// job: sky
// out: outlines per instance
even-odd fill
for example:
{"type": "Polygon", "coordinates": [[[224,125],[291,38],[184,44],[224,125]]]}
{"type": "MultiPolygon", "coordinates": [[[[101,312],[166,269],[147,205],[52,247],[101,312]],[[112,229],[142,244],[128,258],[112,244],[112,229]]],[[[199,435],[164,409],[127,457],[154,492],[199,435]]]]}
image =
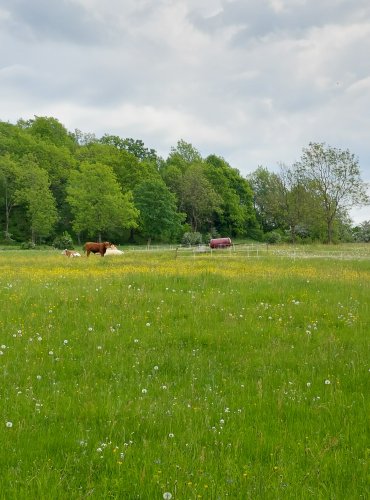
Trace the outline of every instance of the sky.
{"type": "MultiPolygon", "coordinates": [[[[358,160],[363,181],[370,182],[370,0],[0,0],[0,120],[16,123],[18,119],[32,119],[35,115],[56,117],[71,133],[76,129],[99,136],[109,134],[141,140],[165,159],[180,139],[190,143],[206,158],[210,153],[220,156],[246,176],[260,166],[276,172],[281,164],[290,165],[301,158],[303,149],[312,141],[352,152],[358,160]]],[[[370,206],[350,212],[355,224],[370,219],[370,206]]]]}

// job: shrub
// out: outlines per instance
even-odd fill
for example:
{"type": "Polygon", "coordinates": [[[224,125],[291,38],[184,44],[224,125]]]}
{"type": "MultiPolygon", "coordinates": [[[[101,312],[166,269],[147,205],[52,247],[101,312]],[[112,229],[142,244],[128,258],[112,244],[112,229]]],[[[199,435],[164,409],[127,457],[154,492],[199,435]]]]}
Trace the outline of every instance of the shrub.
{"type": "Polygon", "coordinates": [[[35,249],[36,247],[35,243],[31,241],[26,241],[28,242],[22,242],[20,246],[21,249],[35,249]]]}
{"type": "Polygon", "coordinates": [[[280,234],[276,231],[272,231],[270,232],[265,234],[265,242],[269,244],[273,244],[280,243],[282,238],[280,234]]]}
{"type": "Polygon", "coordinates": [[[73,241],[71,237],[67,231],[63,231],[65,232],[63,234],[56,237],[53,242],[53,246],[59,249],[64,249],[68,248],[69,249],[73,249],[73,241]]]}
{"type": "Polygon", "coordinates": [[[188,246],[197,245],[202,243],[202,237],[201,233],[197,232],[185,232],[182,238],[182,244],[188,246]]]}

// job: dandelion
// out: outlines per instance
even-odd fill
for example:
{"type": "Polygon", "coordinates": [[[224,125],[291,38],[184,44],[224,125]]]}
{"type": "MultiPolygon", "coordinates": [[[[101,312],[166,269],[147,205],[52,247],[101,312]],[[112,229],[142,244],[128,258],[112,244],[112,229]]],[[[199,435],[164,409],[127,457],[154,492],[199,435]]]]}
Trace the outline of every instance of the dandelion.
{"type": "Polygon", "coordinates": [[[42,376],[40,375],[38,375],[36,376],[37,380],[41,380],[42,378],[42,376]]]}
{"type": "Polygon", "coordinates": [[[311,385],[311,382],[307,382],[306,385],[308,387],[312,386],[311,385]]]}
{"type": "Polygon", "coordinates": [[[13,427],[13,423],[11,421],[7,421],[6,423],[6,427],[8,428],[12,428],[13,427]]]}
{"type": "Polygon", "coordinates": [[[148,321],[146,324],[147,327],[150,327],[150,323],[148,321]]]}
{"type": "Polygon", "coordinates": [[[169,433],[168,437],[172,439],[173,437],[174,439],[174,434],[173,433],[169,433]]]}
{"type": "Polygon", "coordinates": [[[63,342],[64,345],[67,345],[68,344],[68,340],[66,338],[63,342]]]}
{"type": "Polygon", "coordinates": [[[93,327],[89,326],[91,327],[88,327],[88,331],[91,331],[89,332],[93,331],[93,327]]]}
{"type": "Polygon", "coordinates": [[[328,379],[325,380],[325,385],[330,385],[331,383],[332,382],[328,379]]]}
{"type": "Polygon", "coordinates": [[[100,350],[102,349],[102,346],[98,345],[100,346],[97,346],[97,349],[100,350]]]}
{"type": "Polygon", "coordinates": [[[141,392],[144,394],[148,393],[147,392],[147,389],[145,388],[143,388],[141,392]]]}
{"type": "Polygon", "coordinates": [[[134,343],[139,343],[139,339],[134,339],[134,343]]]}
{"type": "Polygon", "coordinates": [[[40,336],[38,336],[37,339],[40,343],[42,341],[42,337],[40,336]]]}
{"type": "Polygon", "coordinates": [[[7,346],[3,344],[2,346],[1,344],[1,349],[6,349],[7,347],[7,346]]]}
{"type": "Polygon", "coordinates": [[[160,370],[159,369],[159,368],[156,364],[156,367],[155,365],[153,369],[156,371],[160,370]]]}
{"type": "Polygon", "coordinates": [[[54,353],[51,349],[48,354],[49,354],[51,357],[54,353]]]}
{"type": "Polygon", "coordinates": [[[172,494],[169,492],[165,492],[163,495],[163,499],[166,500],[171,500],[172,498],[172,494]]]}

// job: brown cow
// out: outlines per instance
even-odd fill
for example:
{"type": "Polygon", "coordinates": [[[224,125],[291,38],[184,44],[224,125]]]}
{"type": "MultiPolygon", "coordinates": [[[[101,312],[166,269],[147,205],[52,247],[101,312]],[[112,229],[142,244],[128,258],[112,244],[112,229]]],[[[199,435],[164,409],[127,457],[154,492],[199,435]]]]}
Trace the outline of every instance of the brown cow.
{"type": "Polygon", "coordinates": [[[84,248],[84,252],[86,252],[88,257],[91,252],[95,254],[99,252],[102,257],[105,255],[107,248],[111,248],[111,243],[109,242],[104,242],[100,243],[96,242],[86,242],[83,248],[84,248]]]}

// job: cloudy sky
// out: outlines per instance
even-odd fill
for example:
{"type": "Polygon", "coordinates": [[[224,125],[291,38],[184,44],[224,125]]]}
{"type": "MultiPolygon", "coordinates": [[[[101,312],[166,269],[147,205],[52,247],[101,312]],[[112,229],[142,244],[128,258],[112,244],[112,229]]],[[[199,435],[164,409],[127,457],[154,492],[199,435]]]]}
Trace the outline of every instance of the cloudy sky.
{"type": "MultiPolygon", "coordinates": [[[[100,137],[105,133],[143,140],[146,146],[155,149],[165,159],[180,138],[191,143],[203,155],[218,154],[246,175],[261,165],[275,171],[280,163],[290,165],[301,157],[302,149],[312,142],[322,142],[341,149],[348,149],[358,157],[363,180],[370,182],[370,0],[0,0],[0,120],[15,123],[19,118],[30,119],[35,115],[56,117],[70,132],[77,128],[100,137]]],[[[355,221],[370,220],[370,206],[352,213],[355,221]]]]}

